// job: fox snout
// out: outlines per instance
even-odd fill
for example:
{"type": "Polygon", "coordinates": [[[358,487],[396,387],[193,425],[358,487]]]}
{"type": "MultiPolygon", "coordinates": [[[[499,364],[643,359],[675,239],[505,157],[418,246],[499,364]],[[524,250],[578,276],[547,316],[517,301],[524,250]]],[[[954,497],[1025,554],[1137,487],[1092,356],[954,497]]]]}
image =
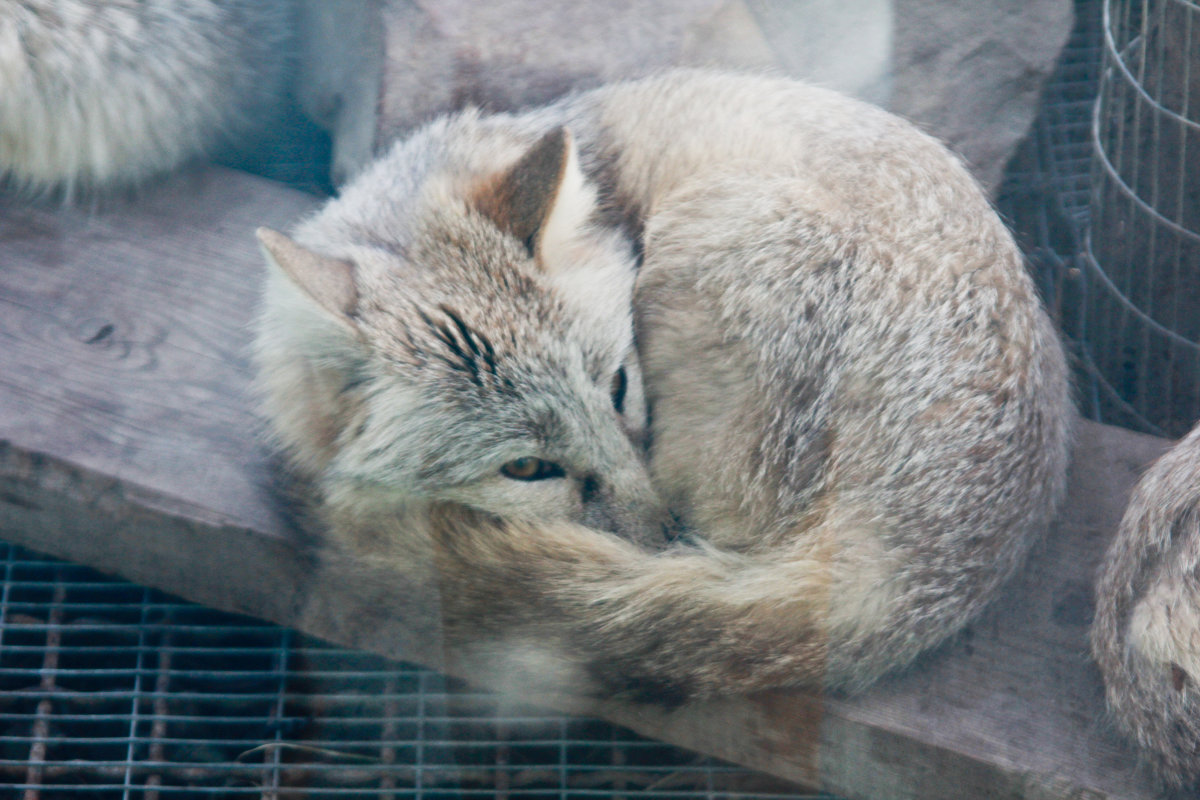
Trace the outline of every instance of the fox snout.
{"type": "Polygon", "coordinates": [[[672,518],[653,487],[647,470],[630,468],[607,480],[593,475],[585,478],[581,482],[582,513],[580,523],[596,529],[612,532],[641,546],[660,550],[668,543],[668,532],[671,528],[672,518]]]}

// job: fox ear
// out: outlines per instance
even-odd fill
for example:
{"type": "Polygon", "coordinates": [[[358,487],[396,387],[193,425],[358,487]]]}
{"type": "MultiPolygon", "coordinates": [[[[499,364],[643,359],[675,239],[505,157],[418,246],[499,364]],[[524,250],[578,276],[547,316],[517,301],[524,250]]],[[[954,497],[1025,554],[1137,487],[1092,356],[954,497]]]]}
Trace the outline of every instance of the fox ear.
{"type": "Polygon", "coordinates": [[[265,227],[256,229],[256,234],[265,255],[285,275],[308,296],[343,324],[353,327],[353,319],[358,301],[358,293],[354,278],[354,266],[350,262],[317,254],[301,246],[285,235],[265,227]]]}
{"type": "Polygon", "coordinates": [[[546,134],[510,168],[481,184],[473,195],[474,206],[498,226],[521,240],[543,266],[554,263],[557,250],[586,220],[593,208],[594,199],[584,180],[573,139],[567,128],[559,127],[546,134]]]}

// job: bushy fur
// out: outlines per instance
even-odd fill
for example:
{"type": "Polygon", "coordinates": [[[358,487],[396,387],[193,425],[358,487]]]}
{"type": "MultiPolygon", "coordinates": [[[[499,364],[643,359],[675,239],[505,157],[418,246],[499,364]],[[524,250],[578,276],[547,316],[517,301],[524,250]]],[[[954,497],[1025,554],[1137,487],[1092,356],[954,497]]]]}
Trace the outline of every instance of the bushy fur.
{"type": "MultiPolygon", "coordinates": [[[[336,302],[273,269],[258,338],[267,412],[294,462],[321,486],[316,499],[334,541],[401,571],[436,564],[447,640],[460,652],[547,685],[666,701],[783,686],[859,689],[959,629],[991,599],[1047,525],[1063,492],[1071,415],[1063,354],[1006,230],[960,162],[909,124],[865,104],[787,80],[686,71],[598,89],[519,116],[445,118],[400,144],[295,235],[301,246],[345,278],[336,302]],[[514,161],[561,125],[571,132],[582,175],[551,192],[566,207],[552,264],[523,257],[519,242],[479,212],[479,187],[510,180],[514,161]],[[661,552],[644,546],[659,523],[659,503],[636,491],[638,453],[615,442],[639,426],[605,408],[603,386],[629,346],[629,244],[643,255],[632,298],[637,349],[652,420],[648,460],[654,486],[689,535],[661,552]],[[497,368],[521,388],[506,396],[461,395],[445,378],[419,309],[451,304],[472,331],[496,344],[497,368]],[[525,486],[496,481],[508,437],[537,456],[567,463],[561,494],[533,503],[525,486]],[[611,505],[637,508],[637,519],[608,510],[615,526],[595,530],[577,511],[584,473],[603,478],[611,505]],[[528,438],[514,412],[560,420],[543,441],[528,438]],[[604,366],[590,378],[568,364],[579,358],[604,366]],[[365,418],[370,447],[354,443],[365,418]]],[[[280,245],[272,260],[296,255],[280,245]]]]}
{"type": "Polygon", "coordinates": [[[39,193],[60,192],[66,195],[135,183],[205,152],[221,138],[243,133],[265,119],[282,98],[291,10],[285,0],[0,0],[0,174],[19,187],[39,193]]]}
{"type": "Polygon", "coordinates": [[[1092,647],[1106,684],[1107,701],[1116,722],[1144,751],[1159,774],[1174,786],[1200,788],[1200,430],[1199,426],[1150,468],[1134,490],[1116,537],[1105,558],[1096,588],[1096,615],[1092,630],[1092,647]]]}

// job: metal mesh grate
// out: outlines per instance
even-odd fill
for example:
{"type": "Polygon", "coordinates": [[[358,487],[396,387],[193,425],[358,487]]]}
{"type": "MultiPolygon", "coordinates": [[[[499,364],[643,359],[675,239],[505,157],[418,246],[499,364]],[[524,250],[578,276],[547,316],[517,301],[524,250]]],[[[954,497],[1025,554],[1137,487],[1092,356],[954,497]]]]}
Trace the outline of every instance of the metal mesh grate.
{"type": "Polygon", "coordinates": [[[1160,434],[1180,437],[1200,415],[1200,5],[1194,0],[1106,0],[1104,7],[1103,41],[1104,61],[1094,125],[1092,223],[1086,251],[1092,290],[1087,311],[1084,340],[1104,391],[1101,398],[1114,422],[1160,434]]]}
{"type": "Polygon", "coordinates": [[[422,669],[331,646],[277,627],[192,605],[0,543],[0,786],[14,786],[22,799],[93,798],[267,797],[272,798],[599,798],[808,798],[786,783],[642,738],[606,723],[496,706],[496,699],[422,669]]]}
{"type": "Polygon", "coordinates": [[[1088,224],[1091,187],[1090,169],[1092,149],[1089,133],[1099,73],[1101,27],[1100,18],[1101,0],[1078,0],[1076,4],[1076,23],[1052,76],[1044,90],[1041,110],[1030,141],[1042,151],[1041,174],[1034,181],[1048,184],[1052,192],[1049,212],[1060,213],[1076,232],[1083,232],[1088,224]]]}
{"type": "Polygon", "coordinates": [[[998,203],[1022,241],[1050,309],[1073,352],[1083,412],[1092,419],[1161,435],[1181,436],[1200,415],[1200,57],[1200,5],[1194,0],[1076,0],[1077,28],[1045,93],[1043,108],[1032,135],[1012,163],[998,203]]]}
{"type": "Polygon", "coordinates": [[[1044,89],[1041,109],[1030,134],[1010,163],[996,203],[1021,243],[1051,314],[1071,353],[1082,412],[1091,419],[1115,423],[1112,411],[1115,394],[1100,377],[1086,343],[1090,285],[1085,244],[1091,220],[1093,142],[1091,132],[1101,69],[1102,19],[1103,0],[1075,0],[1075,25],[1052,77],[1044,89]]]}

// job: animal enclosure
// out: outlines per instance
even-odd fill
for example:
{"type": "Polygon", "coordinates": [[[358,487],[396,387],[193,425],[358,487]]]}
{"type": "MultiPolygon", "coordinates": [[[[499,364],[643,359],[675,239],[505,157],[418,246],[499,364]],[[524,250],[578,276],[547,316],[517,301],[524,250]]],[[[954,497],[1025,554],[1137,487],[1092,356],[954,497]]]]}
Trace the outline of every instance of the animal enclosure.
{"type": "MultiPolygon", "coordinates": [[[[254,460],[254,426],[237,402],[246,378],[241,325],[248,309],[251,225],[306,214],[312,202],[241,176],[217,175],[152,196],[114,226],[1,208],[3,267],[23,277],[0,286],[0,359],[0,421],[0,537],[123,574],[158,589],[117,582],[17,547],[0,544],[0,784],[17,786],[27,800],[113,797],[587,797],[668,798],[805,797],[805,790],[761,771],[812,779],[855,798],[882,798],[882,787],[930,798],[980,795],[1151,798],[1133,757],[1099,725],[1098,684],[1083,654],[1091,571],[1131,477],[1158,451],[1155,441],[1086,425],[1070,514],[1001,607],[926,665],[860,703],[831,700],[824,709],[817,771],[803,737],[815,727],[788,698],[775,697],[658,719],[611,707],[585,709],[661,739],[757,766],[751,771],[637,736],[610,723],[496,706],[493,698],[427,669],[316,642],[294,631],[186,604],[161,588],[219,608],[249,610],[332,639],[377,649],[397,628],[350,628],[335,584],[321,584],[257,495],[269,492],[266,465],[254,460]],[[72,269],[115,284],[123,259],[139,265],[132,283],[103,304],[71,292],[59,276],[72,269]],[[158,260],[180,250],[193,261],[169,267],[191,282],[172,289],[173,313],[138,302],[164,279],[158,260]],[[330,592],[326,616],[304,604],[309,581],[330,592]],[[106,367],[125,375],[128,396],[95,379],[106,367]],[[166,382],[187,387],[186,405],[170,406],[166,382]],[[71,369],[44,357],[54,347],[71,369]],[[54,448],[69,438],[71,458],[54,448]],[[205,288],[214,268],[219,289],[205,288]],[[148,437],[155,425],[170,435],[148,437]]],[[[1114,379],[1101,387],[1098,330],[1112,333],[1111,349],[1137,359],[1137,317],[1116,299],[1102,300],[1099,267],[1112,245],[1085,247],[1090,215],[1127,213],[1132,226],[1148,214],[1117,187],[1100,188],[1092,211],[1092,109],[1101,69],[1101,2],[1085,0],[1024,159],[1011,170],[1001,206],[1018,228],[1061,325],[1097,369],[1083,372],[1091,415],[1122,423],[1114,379]],[[1107,192],[1129,207],[1110,213],[1107,192]]],[[[1134,89],[1124,89],[1129,106],[1156,113],[1134,89]]],[[[1171,396],[1188,397],[1183,371],[1171,396]]]]}

